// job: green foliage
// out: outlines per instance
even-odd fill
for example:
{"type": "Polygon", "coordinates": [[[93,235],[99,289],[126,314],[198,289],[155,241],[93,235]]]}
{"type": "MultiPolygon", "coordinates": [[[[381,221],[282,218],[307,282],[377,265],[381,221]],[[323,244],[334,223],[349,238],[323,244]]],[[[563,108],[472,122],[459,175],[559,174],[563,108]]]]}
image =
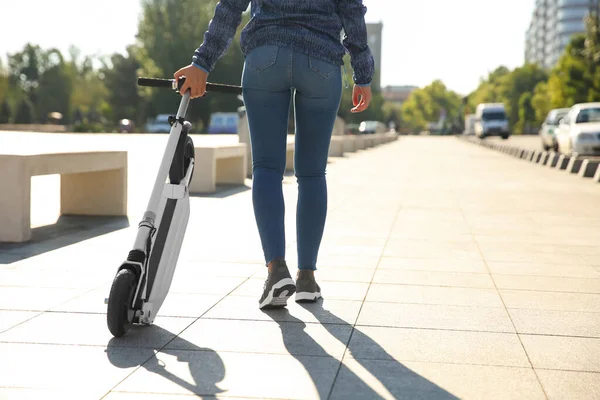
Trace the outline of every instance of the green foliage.
{"type": "Polygon", "coordinates": [[[537,84],[547,80],[547,73],[536,65],[528,64],[521,67],[517,68],[510,73],[500,78],[499,88],[500,88],[501,97],[504,101],[509,119],[509,123],[518,130],[529,120],[520,120],[519,115],[519,103],[523,94],[530,94],[528,98],[530,103],[531,96],[537,84]]]}
{"type": "Polygon", "coordinates": [[[1,105],[0,106],[0,124],[6,124],[10,122],[11,113],[10,106],[8,102],[8,99],[4,99],[1,105]]]}
{"type": "Polygon", "coordinates": [[[535,121],[535,117],[536,113],[532,105],[532,97],[533,99],[532,93],[526,92],[521,95],[519,100],[518,107],[518,115],[519,113],[518,121],[516,125],[517,130],[524,133],[531,133],[530,131],[532,126],[535,121]]]}
{"type": "Polygon", "coordinates": [[[117,53],[112,56],[110,65],[106,65],[101,69],[101,73],[104,77],[103,82],[108,93],[107,104],[95,104],[93,108],[97,109],[99,108],[103,109],[102,115],[115,124],[121,119],[125,118],[139,121],[141,97],[137,85],[138,70],[141,66],[140,62],[136,59],[133,47],[130,46],[127,50],[127,57],[117,53]]]}
{"type": "Polygon", "coordinates": [[[34,122],[34,109],[32,103],[28,99],[24,98],[19,104],[15,115],[14,124],[30,124],[34,122]]]}
{"type": "Polygon", "coordinates": [[[534,88],[534,93],[531,100],[531,104],[534,110],[535,118],[535,122],[539,127],[546,118],[552,107],[551,101],[549,93],[549,86],[547,82],[541,82],[534,88]]]}
{"type": "Polygon", "coordinates": [[[437,80],[426,87],[413,91],[401,109],[402,126],[411,130],[421,130],[427,128],[428,123],[434,123],[440,120],[444,109],[449,123],[455,125],[459,116],[459,111],[461,107],[462,101],[460,96],[454,92],[447,89],[443,82],[437,80]]]}
{"type": "MultiPolygon", "coordinates": [[[[89,56],[83,57],[77,48],[71,47],[66,57],[54,49],[44,49],[29,43],[19,52],[8,54],[6,65],[0,63],[0,121],[45,122],[49,113],[57,111],[64,116],[63,122],[75,123],[78,131],[111,131],[120,118],[133,119],[141,128],[147,119],[159,113],[169,113],[178,105],[179,95],[170,91],[136,87],[137,76],[171,77],[176,70],[190,64],[194,50],[200,45],[218,0],[141,0],[142,8],[136,42],[130,45],[125,53],[103,56],[96,60],[89,56]],[[94,69],[95,61],[100,61],[102,68],[94,69]]],[[[349,87],[343,89],[339,114],[348,123],[359,123],[365,120],[377,120],[386,123],[394,122],[399,130],[420,130],[439,120],[444,109],[446,113],[445,130],[462,125],[465,114],[473,113],[479,103],[496,102],[505,103],[512,127],[518,132],[540,125],[552,108],[569,107],[577,102],[600,101],[600,22],[594,13],[586,22],[586,33],[573,38],[554,69],[547,71],[535,65],[524,65],[513,70],[501,66],[492,71],[464,101],[440,81],[434,81],[428,86],[415,91],[401,107],[385,102],[378,88],[373,88],[373,99],[369,110],[353,115],[351,68],[348,56],[344,59],[349,87]]],[[[233,42],[210,75],[210,81],[239,85],[244,61],[239,43],[241,30],[251,16],[245,12],[233,42]]],[[[242,104],[235,96],[210,93],[206,98],[194,100],[187,115],[197,128],[207,126],[212,111],[236,111],[242,104]]],[[[293,113],[290,124],[293,128],[293,113]]]]}

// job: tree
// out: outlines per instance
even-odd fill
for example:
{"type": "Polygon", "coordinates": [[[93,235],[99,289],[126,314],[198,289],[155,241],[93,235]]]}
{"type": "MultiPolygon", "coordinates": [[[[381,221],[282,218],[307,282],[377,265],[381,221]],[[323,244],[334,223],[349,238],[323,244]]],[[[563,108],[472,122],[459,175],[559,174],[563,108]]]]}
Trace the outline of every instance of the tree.
{"type": "MultiPolygon", "coordinates": [[[[108,99],[109,93],[103,81],[103,74],[101,70],[95,70],[93,66],[94,58],[87,56],[80,60],[80,52],[76,47],[71,47],[69,51],[70,55],[70,60],[67,64],[72,83],[71,107],[71,121],[76,124],[84,123],[83,115],[93,109],[102,110],[108,107],[108,99]]],[[[106,62],[102,56],[98,61],[106,66],[106,62]]]]}
{"type": "Polygon", "coordinates": [[[5,68],[0,57],[0,99],[6,99],[8,95],[9,87],[9,83],[8,72],[5,68]]]}
{"type": "Polygon", "coordinates": [[[535,87],[531,102],[532,106],[534,110],[535,116],[535,122],[537,125],[541,125],[545,119],[552,108],[552,105],[549,92],[549,87],[547,82],[541,82],[535,87]]]}
{"type": "Polygon", "coordinates": [[[10,107],[8,101],[9,100],[5,98],[0,106],[0,124],[6,124],[10,122],[10,116],[11,112],[10,111],[10,107]]]}
{"type": "Polygon", "coordinates": [[[531,128],[535,121],[535,111],[532,105],[532,96],[530,92],[526,92],[521,95],[519,102],[519,119],[517,125],[517,130],[524,133],[531,133],[531,128]]]}
{"type": "MultiPolygon", "coordinates": [[[[142,17],[139,24],[138,35],[139,46],[155,67],[152,72],[160,76],[169,77],[182,66],[190,64],[194,52],[202,42],[203,36],[214,13],[216,0],[205,1],[189,0],[142,0],[142,17]]],[[[226,54],[222,57],[209,77],[210,81],[239,85],[243,66],[243,57],[239,43],[241,28],[249,18],[249,15],[244,15],[237,33],[226,54]]],[[[190,107],[188,114],[191,120],[201,119],[204,125],[208,124],[212,110],[227,111],[235,111],[241,104],[235,96],[215,94],[209,94],[206,98],[193,100],[192,104],[201,101],[202,107],[190,107]]],[[[162,90],[154,90],[152,94],[152,103],[147,106],[157,113],[168,112],[176,105],[178,98],[172,93],[162,90]]]]}
{"type": "Polygon", "coordinates": [[[38,113],[38,118],[40,122],[45,122],[49,113],[54,112],[58,112],[62,114],[65,122],[68,121],[71,109],[71,98],[73,87],[73,83],[66,64],[60,51],[52,49],[44,53],[47,63],[39,78],[37,92],[35,107],[38,113]]]}
{"type": "Polygon", "coordinates": [[[404,126],[412,130],[426,129],[428,124],[440,121],[444,112],[446,115],[446,122],[450,125],[456,125],[458,119],[463,118],[458,114],[461,108],[462,100],[460,96],[454,92],[447,89],[443,82],[437,80],[424,88],[413,91],[405,103],[402,105],[401,114],[404,126]]]}
{"type": "MultiPolygon", "coordinates": [[[[520,108],[519,103],[523,94],[527,93],[532,94],[538,83],[546,81],[548,77],[546,72],[538,66],[533,64],[527,64],[522,67],[517,68],[510,73],[500,78],[499,86],[501,95],[504,101],[511,126],[517,131],[525,125],[526,120],[521,120],[519,112],[520,108]]],[[[531,97],[529,96],[529,103],[531,97]]]]}
{"type": "Polygon", "coordinates": [[[19,124],[29,124],[33,123],[35,118],[33,106],[28,99],[24,98],[20,102],[15,115],[14,123],[19,124]]]}
{"type": "Polygon", "coordinates": [[[108,91],[108,105],[110,106],[112,123],[116,123],[119,120],[125,118],[140,121],[142,112],[141,103],[141,97],[138,92],[137,82],[138,70],[141,66],[140,62],[136,59],[133,46],[127,47],[127,57],[120,54],[114,54],[111,58],[111,65],[105,65],[101,72],[104,78],[103,81],[105,86],[108,91]]]}
{"type": "Polygon", "coordinates": [[[478,104],[485,103],[494,103],[505,102],[500,89],[501,79],[512,72],[505,66],[501,66],[489,73],[487,79],[482,79],[477,89],[468,96],[468,101],[466,109],[469,113],[474,113],[478,104]]]}
{"type": "Polygon", "coordinates": [[[556,66],[552,72],[548,82],[549,91],[551,102],[553,108],[570,107],[574,104],[588,101],[589,89],[595,85],[590,80],[590,74],[587,69],[584,53],[586,39],[584,35],[576,35],[571,40],[556,66]]]}

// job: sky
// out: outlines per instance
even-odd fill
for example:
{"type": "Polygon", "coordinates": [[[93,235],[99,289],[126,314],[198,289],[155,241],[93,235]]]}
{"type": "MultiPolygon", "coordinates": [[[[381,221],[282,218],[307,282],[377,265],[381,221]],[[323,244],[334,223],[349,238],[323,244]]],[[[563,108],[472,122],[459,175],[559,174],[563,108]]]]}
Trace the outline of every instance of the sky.
{"type": "MultiPolygon", "coordinates": [[[[414,85],[422,87],[440,78],[449,88],[462,94],[467,94],[478,86],[480,79],[500,65],[512,68],[523,65],[525,33],[530,21],[535,0],[416,0],[363,0],[367,8],[366,22],[383,22],[382,85],[414,85]]],[[[0,0],[0,56],[5,59],[6,54],[20,51],[28,41],[46,48],[55,47],[67,54],[70,46],[75,45],[85,54],[110,54],[124,51],[126,46],[134,42],[139,18],[140,5],[138,0],[24,0],[18,1],[0,0]],[[26,19],[5,17],[22,15],[26,9],[26,19]]]]}

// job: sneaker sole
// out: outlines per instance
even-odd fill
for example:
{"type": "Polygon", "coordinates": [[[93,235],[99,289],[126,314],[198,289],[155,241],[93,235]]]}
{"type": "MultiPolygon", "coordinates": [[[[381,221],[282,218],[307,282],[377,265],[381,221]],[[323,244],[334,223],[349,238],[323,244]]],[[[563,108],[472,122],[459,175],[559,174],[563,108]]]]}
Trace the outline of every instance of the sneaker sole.
{"type": "Polygon", "coordinates": [[[293,279],[289,278],[286,278],[279,281],[272,286],[270,291],[266,298],[259,304],[259,308],[264,308],[269,306],[280,307],[285,307],[287,304],[287,300],[295,293],[296,289],[295,283],[293,279]]]}
{"type": "Polygon", "coordinates": [[[321,298],[321,293],[319,292],[312,292],[314,293],[308,292],[298,292],[300,293],[296,293],[296,297],[295,298],[296,302],[313,302],[321,298]]]}

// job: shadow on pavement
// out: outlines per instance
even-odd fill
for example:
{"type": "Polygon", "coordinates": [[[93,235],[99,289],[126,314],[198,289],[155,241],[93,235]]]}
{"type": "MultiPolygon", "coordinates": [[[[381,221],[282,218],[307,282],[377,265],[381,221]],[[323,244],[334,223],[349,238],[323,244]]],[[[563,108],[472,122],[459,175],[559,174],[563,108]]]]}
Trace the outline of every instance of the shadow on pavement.
{"type": "MultiPolygon", "coordinates": [[[[345,346],[349,346],[348,337],[359,341],[364,345],[377,352],[379,360],[367,360],[359,359],[355,360],[362,368],[370,373],[394,398],[421,399],[458,399],[458,398],[427,379],[416,373],[397,361],[378,344],[354,326],[336,316],[324,308],[322,300],[316,303],[300,305],[313,314],[325,329],[345,346]],[[349,337],[347,331],[352,331],[349,337]]],[[[341,365],[332,387],[319,390],[320,398],[346,399],[376,399],[384,397],[362,378],[358,376],[345,365],[341,365]]],[[[275,321],[280,324],[284,343],[289,352],[304,366],[314,383],[315,387],[319,389],[318,382],[323,380],[319,375],[321,371],[314,370],[312,366],[306,363],[307,358],[298,355],[297,346],[298,341],[310,343],[312,349],[319,348],[318,354],[338,361],[329,354],[302,328],[301,333],[297,330],[286,330],[280,321],[275,321]],[[301,341],[297,334],[306,335],[301,341]]],[[[285,321],[292,321],[307,326],[304,322],[290,316],[286,308],[281,312],[288,313],[285,321]]],[[[347,353],[345,359],[349,358],[347,353]]]]}
{"type": "Polygon", "coordinates": [[[0,264],[8,264],[19,261],[51,251],[75,244],[93,238],[130,227],[130,223],[128,217],[78,216],[68,216],[62,215],[55,224],[32,229],[32,237],[30,241],[22,243],[12,243],[0,242],[0,264]]]}
{"type": "Polygon", "coordinates": [[[201,398],[205,396],[212,399],[218,394],[225,392],[216,385],[225,378],[225,365],[218,353],[212,349],[199,347],[188,341],[156,325],[145,327],[134,326],[128,334],[121,338],[111,338],[106,349],[107,358],[112,365],[119,368],[141,367],[166,379],[201,398]],[[139,347],[139,335],[135,335],[136,331],[143,332],[144,337],[173,337],[170,342],[177,337],[177,343],[187,350],[181,350],[165,348],[167,344],[151,347],[139,347]],[[193,382],[189,382],[180,376],[179,367],[171,368],[160,358],[160,354],[165,354],[176,357],[177,363],[187,364],[193,382]],[[136,362],[129,357],[123,357],[121,349],[125,347],[135,347],[143,354],[143,362],[136,362]]]}

